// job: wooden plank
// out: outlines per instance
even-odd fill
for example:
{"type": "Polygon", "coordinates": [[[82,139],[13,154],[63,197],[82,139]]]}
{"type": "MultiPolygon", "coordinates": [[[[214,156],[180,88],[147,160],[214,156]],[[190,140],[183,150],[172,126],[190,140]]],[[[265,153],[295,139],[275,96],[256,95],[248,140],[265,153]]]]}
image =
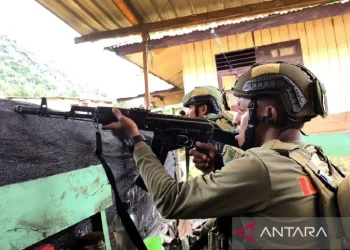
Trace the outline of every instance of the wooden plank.
{"type": "Polygon", "coordinates": [[[75,29],[78,33],[83,34],[88,34],[94,31],[96,31],[96,29],[88,24],[87,24],[79,17],[75,15],[68,9],[67,9],[58,2],[54,1],[44,0],[36,0],[38,3],[42,5],[55,15],[62,20],[68,25],[69,25],[75,29]]]}
{"type": "Polygon", "coordinates": [[[213,65],[215,69],[215,80],[216,86],[220,86],[219,85],[217,74],[216,65],[215,55],[220,54],[221,52],[218,44],[217,43],[216,39],[210,39],[211,51],[213,61],[213,65]]]}
{"type": "Polygon", "coordinates": [[[350,101],[349,97],[350,91],[350,85],[349,81],[350,77],[350,58],[349,49],[345,32],[349,27],[345,26],[343,20],[342,16],[337,16],[332,18],[335,35],[335,38],[337,47],[340,69],[342,78],[341,85],[341,89],[340,89],[342,94],[345,99],[345,105],[341,111],[343,112],[349,110],[350,106],[350,101]]]}
{"type": "Polygon", "coordinates": [[[196,84],[201,85],[207,85],[207,82],[205,68],[203,56],[202,42],[195,42],[194,44],[194,48],[196,64],[198,81],[196,84]]]}
{"type": "Polygon", "coordinates": [[[320,80],[326,84],[326,86],[332,82],[332,75],[327,73],[331,66],[329,59],[328,50],[325,31],[324,32],[323,21],[321,20],[315,20],[314,22],[313,20],[314,30],[318,32],[317,33],[316,44],[317,42],[317,47],[319,55],[319,62],[317,75],[320,80]]]}
{"type": "Polygon", "coordinates": [[[130,4],[127,1],[123,0],[112,0],[132,25],[136,25],[142,22],[142,18],[136,14],[135,10],[132,9],[130,4]]]}
{"type": "MultiPolygon", "coordinates": [[[[343,15],[343,18],[345,27],[350,27],[350,14],[347,14],[343,15]]],[[[344,30],[346,31],[345,32],[348,46],[349,52],[350,54],[350,29],[348,28],[344,30]]]]}
{"type": "Polygon", "coordinates": [[[98,40],[106,38],[112,38],[133,35],[158,31],[161,30],[165,30],[210,22],[232,18],[246,17],[251,15],[255,15],[272,11],[276,11],[287,10],[296,7],[308,7],[312,5],[317,5],[332,2],[329,0],[302,0],[304,1],[296,0],[274,0],[255,4],[245,5],[237,7],[231,8],[194,15],[156,22],[139,24],[132,27],[128,27],[114,30],[95,33],[75,38],[75,43],[79,43],[98,40]]]}
{"type": "Polygon", "coordinates": [[[181,46],[173,46],[175,47],[168,48],[163,52],[158,55],[157,55],[152,58],[152,64],[153,68],[151,72],[153,72],[158,76],[159,76],[164,79],[165,79],[169,82],[171,82],[170,78],[174,78],[174,77],[182,72],[182,69],[181,64],[182,66],[181,46]],[[168,59],[171,58],[171,60],[168,59]]]}
{"type": "Polygon", "coordinates": [[[311,62],[310,66],[309,66],[311,70],[315,72],[316,75],[318,75],[319,71],[319,67],[320,59],[318,53],[317,43],[316,40],[317,40],[314,29],[313,22],[311,21],[307,22],[305,22],[305,29],[306,37],[308,45],[309,52],[310,58],[310,62],[311,62]]]}
{"type": "MultiPolygon", "coordinates": [[[[337,4],[315,7],[302,10],[282,15],[274,15],[269,17],[248,21],[241,23],[220,26],[215,29],[220,36],[227,36],[269,28],[276,27],[283,25],[287,25],[301,23],[306,21],[310,21],[343,14],[350,13],[350,2],[342,4],[337,4]]],[[[209,29],[202,31],[195,31],[184,35],[174,36],[166,36],[160,39],[150,41],[149,48],[162,48],[199,41],[210,39],[212,39],[212,35],[209,29]]],[[[112,49],[118,54],[122,56],[126,54],[130,54],[140,52],[142,48],[139,43],[126,45],[112,49]]]]}
{"type": "Polygon", "coordinates": [[[231,35],[227,37],[228,42],[228,46],[230,51],[234,51],[238,50],[238,46],[237,35],[231,35]]]}
{"type": "Polygon", "coordinates": [[[211,49],[211,45],[209,40],[204,40],[206,41],[202,41],[203,55],[205,70],[206,77],[207,79],[207,83],[208,85],[212,85],[216,87],[218,87],[216,71],[215,64],[211,49]]]}
{"type": "Polygon", "coordinates": [[[241,50],[246,48],[246,46],[245,33],[241,33],[243,34],[238,34],[237,37],[238,50],[241,50]]]}
{"type": "Polygon", "coordinates": [[[222,81],[223,89],[227,91],[231,90],[235,81],[237,80],[237,76],[235,75],[225,75],[227,76],[222,76],[222,81]]]}
{"type": "Polygon", "coordinates": [[[330,71],[332,76],[332,80],[329,84],[327,90],[327,95],[329,107],[329,113],[336,113],[341,112],[345,106],[345,100],[344,93],[342,89],[342,81],[338,54],[336,42],[334,29],[331,18],[326,18],[322,20],[324,25],[325,32],[330,64],[331,66],[329,71],[325,72],[325,74],[329,74],[330,71]]]}
{"type": "Polygon", "coordinates": [[[111,187],[101,164],[82,169],[68,172],[52,176],[29,181],[0,187],[0,200],[5,201],[0,208],[0,220],[1,224],[0,233],[0,250],[20,250],[32,245],[99,212],[104,210],[112,205],[112,198],[111,187]]]}
{"type": "Polygon", "coordinates": [[[219,46],[221,53],[225,53],[230,51],[229,50],[227,36],[223,36],[221,37],[220,38],[221,46],[219,46]]]}
{"type": "Polygon", "coordinates": [[[103,9],[101,9],[92,1],[79,0],[75,0],[75,1],[80,8],[85,12],[92,18],[102,27],[105,29],[103,30],[109,30],[119,28],[121,27],[117,25],[110,20],[108,16],[109,16],[108,13],[104,12],[103,13],[103,9]]]}
{"type": "Polygon", "coordinates": [[[310,67],[311,66],[311,62],[310,57],[308,45],[306,35],[304,23],[298,23],[297,25],[298,35],[300,39],[302,50],[304,63],[306,67],[310,67]]]}
{"type": "Polygon", "coordinates": [[[103,10],[106,16],[115,23],[120,25],[121,27],[125,27],[132,26],[132,25],[129,20],[126,19],[124,15],[121,11],[116,5],[113,1],[105,1],[97,0],[93,0],[91,1],[95,3],[95,5],[99,6],[100,9],[103,10]]]}
{"type": "Polygon", "coordinates": [[[259,30],[255,31],[253,33],[254,38],[255,46],[261,46],[263,45],[261,35],[261,31],[259,30]]]}
{"type": "Polygon", "coordinates": [[[275,28],[270,28],[271,40],[272,43],[277,43],[281,42],[280,35],[279,27],[273,27],[275,28]]]}
{"type": "Polygon", "coordinates": [[[148,38],[149,40],[149,35],[145,33],[143,35],[142,33],[143,43],[143,65],[142,65],[144,77],[144,85],[145,95],[144,99],[145,107],[148,111],[149,110],[151,109],[151,105],[150,101],[151,97],[150,98],[149,81],[149,60],[147,44],[148,38]]]}
{"type": "Polygon", "coordinates": [[[289,39],[292,40],[297,39],[299,38],[298,33],[297,24],[291,24],[287,25],[288,27],[289,39]]]}
{"type": "Polygon", "coordinates": [[[182,60],[183,78],[183,84],[185,92],[186,93],[190,91],[190,90],[187,89],[187,86],[191,85],[190,84],[191,79],[190,76],[189,61],[187,51],[187,46],[185,45],[181,45],[182,60]]]}
{"type": "Polygon", "coordinates": [[[109,234],[109,229],[107,221],[106,211],[104,210],[99,213],[101,218],[103,234],[104,234],[104,240],[106,245],[106,249],[104,250],[112,250],[111,247],[110,239],[109,234]]]}
{"type": "Polygon", "coordinates": [[[56,2],[57,2],[63,6],[76,16],[78,17],[95,30],[97,31],[95,32],[103,32],[107,29],[103,25],[96,20],[85,11],[84,10],[78,3],[74,1],[70,1],[68,2],[64,0],[56,0],[56,2]]]}
{"type": "Polygon", "coordinates": [[[279,29],[280,38],[280,42],[288,41],[291,40],[289,36],[289,32],[288,27],[287,25],[282,25],[284,26],[280,26],[279,29]]]}
{"type": "Polygon", "coordinates": [[[325,119],[321,118],[323,117],[318,117],[314,118],[311,122],[306,123],[303,129],[306,133],[323,133],[344,132],[350,132],[350,112],[342,112],[344,113],[333,114],[327,115],[329,116],[325,119]]]}
{"type": "Polygon", "coordinates": [[[189,89],[193,89],[199,81],[197,73],[196,61],[194,48],[194,44],[192,43],[186,45],[187,47],[187,52],[189,64],[190,78],[190,83],[188,87],[189,89]]]}
{"type": "Polygon", "coordinates": [[[271,29],[263,29],[262,31],[261,29],[262,44],[264,45],[268,45],[272,43],[271,35],[270,30],[271,29]]]}
{"type": "Polygon", "coordinates": [[[253,36],[252,32],[247,32],[246,34],[245,32],[246,44],[246,48],[251,48],[255,47],[254,45],[253,36]]]}

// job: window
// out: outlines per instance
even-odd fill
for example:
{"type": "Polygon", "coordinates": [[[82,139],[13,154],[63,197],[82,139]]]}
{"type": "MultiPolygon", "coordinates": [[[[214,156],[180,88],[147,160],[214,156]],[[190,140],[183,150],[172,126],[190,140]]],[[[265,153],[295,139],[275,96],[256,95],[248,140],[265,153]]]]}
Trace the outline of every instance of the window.
{"type": "Polygon", "coordinates": [[[256,55],[255,48],[251,48],[249,49],[231,52],[215,55],[215,59],[217,68],[218,71],[227,70],[234,68],[246,67],[249,66],[253,65],[256,61],[256,55]]]}
{"type": "Polygon", "coordinates": [[[219,86],[220,89],[224,89],[226,91],[230,91],[234,83],[238,78],[241,75],[247,71],[254,63],[258,62],[281,61],[286,61],[301,64],[303,64],[301,47],[300,40],[298,39],[285,42],[261,46],[238,51],[231,52],[215,55],[216,66],[218,78],[219,86]]]}
{"type": "Polygon", "coordinates": [[[279,43],[262,46],[256,48],[256,54],[257,62],[276,61],[286,61],[301,64],[303,63],[302,56],[300,40],[293,40],[291,41],[290,41],[279,43]]]}

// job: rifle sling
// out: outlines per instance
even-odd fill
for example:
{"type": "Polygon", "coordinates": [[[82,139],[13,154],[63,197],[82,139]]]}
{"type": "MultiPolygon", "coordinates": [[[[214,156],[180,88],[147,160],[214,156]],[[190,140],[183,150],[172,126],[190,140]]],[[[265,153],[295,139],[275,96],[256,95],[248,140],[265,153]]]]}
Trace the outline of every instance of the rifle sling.
{"type": "Polygon", "coordinates": [[[103,167],[106,174],[108,180],[113,190],[115,196],[116,208],[118,214],[120,215],[121,221],[127,233],[131,240],[138,250],[148,250],[144,243],[142,238],[136,227],[125,208],[121,199],[118,192],[115,179],[112,171],[108,164],[102,155],[102,141],[100,132],[96,131],[96,149],[95,153],[97,157],[100,161],[103,167]]]}
{"type": "Polygon", "coordinates": [[[186,180],[188,179],[189,175],[189,164],[190,164],[189,162],[190,158],[189,153],[189,149],[187,146],[185,149],[186,166],[186,180]]]}

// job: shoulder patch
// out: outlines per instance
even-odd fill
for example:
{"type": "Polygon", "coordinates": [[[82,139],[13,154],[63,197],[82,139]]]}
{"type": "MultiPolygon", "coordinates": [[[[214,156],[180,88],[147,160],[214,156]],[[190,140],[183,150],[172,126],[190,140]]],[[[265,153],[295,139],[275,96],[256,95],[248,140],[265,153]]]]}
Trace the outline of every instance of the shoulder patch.
{"type": "Polygon", "coordinates": [[[316,190],[313,185],[309,177],[307,176],[302,176],[304,177],[299,177],[298,180],[299,183],[304,196],[309,196],[317,193],[316,190]]]}

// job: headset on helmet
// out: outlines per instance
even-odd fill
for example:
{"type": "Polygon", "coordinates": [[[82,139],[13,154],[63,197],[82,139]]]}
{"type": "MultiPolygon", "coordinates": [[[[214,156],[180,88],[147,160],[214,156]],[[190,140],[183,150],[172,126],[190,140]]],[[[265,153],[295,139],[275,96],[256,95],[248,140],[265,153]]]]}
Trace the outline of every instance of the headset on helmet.
{"type": "Polygon", "coordinates": [[[284,104],[288,119],[288,125],[280,131],[282,132],[287,129],[292,128],[301,122],[306,122],[319,115],[325,118],[328,114],[328,108],[325,87],[317,78],[314,74],[305,67],[301,65],[278,61],[279,62],[259,63],[255,64],[244,74],[239,77],[232,88],[233,96],[251,98],[249,106],[249,120],[248,127],[246,131],[246,142],[243,148],[247,149],[253,145],[253,140],[254,126],[259,122],[267,122],[269,117],[260,117],[256,115],[256,101],[260,96],[267,95],[276,95],[280,97],[284,104]]]}

